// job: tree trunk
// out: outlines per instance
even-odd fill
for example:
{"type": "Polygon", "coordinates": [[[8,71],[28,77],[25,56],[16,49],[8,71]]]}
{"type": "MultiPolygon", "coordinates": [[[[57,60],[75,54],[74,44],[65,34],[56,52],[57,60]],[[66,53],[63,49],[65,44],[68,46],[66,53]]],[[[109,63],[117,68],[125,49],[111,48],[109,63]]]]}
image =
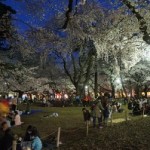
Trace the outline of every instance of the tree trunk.
{"type": "Polygon", "coordinates": [[[129,86],[128,86],[130,97],[133,97],[133,92],[132,94],[133,87],[132,89],[131,81],[129,81],[129,86]]]}
{"type": "Polygon", "coordinates": [[[124,94],[125,92],[125,96],[127,99],[127,92],[125,86],[124,87],[123,77],[122,70],[123,72],[122,61],[122,55],[121,50],[118,55],[117,62],[118,60],[118,65],[120,69],[119,75],[120,77],[122,87],[124,94]]]}
{"type": "Polygon", "coordinates": [[[127,95],[124,96],[124,91],[125,90],[121,89],[121,98],[123,98],[127,95]]]}
{"type": "Polygon", "coordinates": [[[95,97],[96,98],[98,94],[98,73],[96,69],[95,74],[95,85],[94,89],[95,97]]]}
{"type": "Polygon", "coordinates": [[[136,98],[140,98],[141,97],[141,93],[140,86],[137,85],[135,90],[136,98]]]}
{"type": "Polygon", "coordinates": [[[146,21],[142,14],[138,13],[140,12],[136,10],[137,7],[128,0],[122,0],[122,1],[129,9],[135,16],[137,19],[139,23],[139,29],[141,32],[142,34],[143,32],[143,40],[148,44],[150,44],[150,35],[148,31],[148,26],[147,19],[146,21]]]}
{"type": "Polygon", "coordinates": [[[133,93],[132,90],[133,90],[131,86],[130,91],[130,97],[133,97],[133,93]]]}
{"type": "Polygon", "coordinates": [[[145,97],[146,98],[147,98],[148,86],[146,84],[144,89],[145,97]]]}
{"type": "Polygon", "coordinates": [[[98,93],[98,77],[97,64],[97,52],[95,55],[95,84],[94,89],[95,99],[97,97],[98,93]]]}
{"type": "Polygon", "coordinates": [[[110,81],[111,85],[112,93],[111,91],[112,98],[115,98],[115,87],[113,83],[112,78],[110,81]]]}
{"type": "Polygon", "coordinates": [[[80,89],[77,83],[75,86],[76,91],[76,95],[80,95],[80,90],[78,89],[80,89]]]}
{"type": "Polygon", "coordinates": [[[120,74],[121,81],[123,92],[124,93],[126,98],[127,98],[127,92],[123,82],[123,80],[120,74]]]}
{"type": "Polygon", "coordinates": [[[80,96],[81,98],[84,94],[84,91],[83,86],[84,88],[83,84],[82,87],[79,83],[75,83],[75,86],[74,84],[76,91],[76,95],[80,96]]]}
{"type": "Polygon", "coordinates": [[[18,94],[18,98],[22,98],[22,97],[24,93],[23,91],[19,90],[14,90],[13,92],[19,93],[18,94]]]}
{"type": "Polygon", "coordinates": [[[22,98],[22,97],[24,93],[23,91],[18,91],[18,98],[22,98]]]}
{"type": "Polygon", "coordinates": [[[101,87],[100,85],[99,92],[100,96],[102,96],[102,92],[101,87]]]}

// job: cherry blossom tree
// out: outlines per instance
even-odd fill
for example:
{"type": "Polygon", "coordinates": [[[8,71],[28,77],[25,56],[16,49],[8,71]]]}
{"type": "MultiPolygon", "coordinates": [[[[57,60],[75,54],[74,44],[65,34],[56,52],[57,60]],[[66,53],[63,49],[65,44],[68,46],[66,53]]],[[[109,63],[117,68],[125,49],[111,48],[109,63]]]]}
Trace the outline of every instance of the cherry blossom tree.
{"type": "Polygon", "coordinates": [[[149,6],[150,2],[147,0],[141,0],[133,2],[126,0],[122,0],[122,1],[133,14],[134,14],[138,21],[139,25],[139,29],[143,35],[143,40],[148,44],[150,44],[150,37],[149,24],[147,20],[146,22],[146,19],[143,14],[140,13],[140,9],[141,9],[140,7],[144,8],[143,7],[147,10],[145,13],[146,13],[146,16],[149,9],[150,8],[146,6],[149,6]]]}
{"type": "MultiPolygon", "coordinates": [[[[89,42],[89,47],[88,46],[87,42],[89,41],[85,41],[84,45],[81,46],[83,46],[82,49],[76,51],[75,49],[72,49],[72,52],[68,51],[67,50],[65,54],[65,52],[55,51],[55,55],[61,60],[64,71],[70,80],[71,82],[74,86],[76,90],[77,95],[83,95],[85,85],[88,85],[89,83],[90,78],[93,71],[94,63],[94,53],[95,53],[93,49],[91,49],[90,44],[89,42]]],[[[71,45],[69,46],[70,50],[72,48],[71,45]]]]}
{"type": "Polygon", "coordinates": [[[135,65],[135,66],[130,69],[128,76],[128,80],[129,80],[131,85],[132,85],[133,88],[134,86],[136,96],[139,97],[141,97],[141,95],[144,90],[146,98],[147,96],[147,90],[148,84],[147,84],[149,80],[150,76],[150,71],[149,69],[150,65],[149,61],[142,60],[135,65]]]}
{"type": "MultiPolygon", "coordinates": [[[[11,54],[19,65],[24,65],[24,67],[37,67],[40,71],[36,73],[41,76],[40,72],[41,70],[47,72],[47,65],[50,61],[49,56],[52,52],[56,52],[57,56],[62,62],[64,66],[64,70],[72,83],[78,90],[78,85],[82,84],[83,86],[89,82],[89,80],[93,74],[93,66],[95,66],[95,78],[99,66],[98,62],[99,58],[104,60],[106,66],[112,66],[107,68],[113,71],[108,71],[110,75],[112,83],[112,87],[114,86],[116,78],[120,78],[124,92],[126,93],[125,81],[126,75],[142,58],[145,51],[145,47],[147,47],[149,43],[149,22],[148,18],[149,16],[148,7],[144,4],[149,4],[147,0],[142,6],[142,0],[133,2],[123,0],[121,1],[103,1],[103,3],[98,1],[78,0],[69,0],[61,3],[60,9],[55,2],[51,3],[46,0],[30,1],[26,0],[19,3],[25,4],[24,9],[32,19],[31,24],[35,27],[30,30],[24,36],[17,34],[18,41],[14,41],[15,45],[11,54]],[[54,9],[56,16],[50,19],[47,16],[50,11],[46,12],[45,8],[49,8],[47,7],[54,9]],[[82,63],[86,65],[79,65],[80,59],[84,55],[85,59],[82,63]],[[110,4],[109,11],[106,11],[108,6],[104,5],[104,3],[110,4]],[[36,62],[30,60],[31,56],[35,58],[36,62]],[[80,81],[80,76],[85,77],[84,80],[80,81]],[[42,8],[36,13],[38,8],[42,8]],[[35,24],[35,19],[38,25],[35,24]],[[40,29],[41,23],[43,23],[40,29]]],[[[56,71],[56,75],[60,71],[56,71]]]]}

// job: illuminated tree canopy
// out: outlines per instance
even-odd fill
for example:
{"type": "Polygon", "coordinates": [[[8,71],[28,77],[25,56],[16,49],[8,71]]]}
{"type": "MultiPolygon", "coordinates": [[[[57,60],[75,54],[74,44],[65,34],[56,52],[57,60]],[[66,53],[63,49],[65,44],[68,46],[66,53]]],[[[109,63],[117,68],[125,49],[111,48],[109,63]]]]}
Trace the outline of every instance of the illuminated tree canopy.
{"type": "MultiPolygon", "coordinates": [[[[0,40],[0,45],[1,61],[0,59],[1,82],[6,81],[13,85],[16,83],[18,89],[26,90],[23,83],[27,83],[27,89],[31,89],[30,81],[38,79],[47,82],[55,81],[58,76],[61,82],[65,78],[66,82],[73,85],[76,90],[81,91],[87,83],[93,88],[95,72],[103,73],[107,79],[107,85],[114,91],[118,89],[116,82],[117,78],[120,78],[121,86],[118,87],[126,93],[128,92],[129,83],[128,85],[129,78],[133,80],[134,75],[128,76],[128,73],[135,72],[142,74],[137,68],[138,64],[140,66],[140,62],[148,62],[141,66],[142,71],[149,61],[148,57],[150,41],[150,23],[149,19],[150,13],[150,5],[149,1],[141,0],[137,1],[125,0],[102,0],[84,0],[52,1],[51,3],[47,0],[19,0],[21,1],[14,0],[15,4],[20,6],[19,10],[15,11],[7,1],[0,2],[1,12],[0,21],[1,25],[0,30],[1,35],[0,40]],[[43,76],[41,72],[45,72],[43,76]]],[[[149,73],[146,73],[145,81],[141,82],[145,85],[149,78],[149,73]]],[[[133,81],[133,87],[133,88],[138,85],[133,81]]],[[[33,86],[36,88],[37,84],[33,86]]],[[[101,76],[99,75],[99,80],[101,76]]]]}

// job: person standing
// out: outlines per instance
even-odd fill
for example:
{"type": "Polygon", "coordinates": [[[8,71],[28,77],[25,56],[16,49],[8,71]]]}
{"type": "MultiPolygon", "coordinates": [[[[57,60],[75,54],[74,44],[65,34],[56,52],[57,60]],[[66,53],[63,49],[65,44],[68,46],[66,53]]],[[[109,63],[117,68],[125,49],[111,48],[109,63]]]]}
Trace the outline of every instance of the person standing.
{"type": "Polygon", "coordinates": [[[83,108],[82,109],[84,122],[90,124],[90,121],[91,115],[89,111],[89,109],[88,111],[85,107],[83,108]]]}
{"type": "Polygon", "coordinates": [[[107,95],[104,95],[102,98],[102,105],[104,109],[103,114],[103,118],[105,120],[103,120],[106,127],[108,124],[108,120],[110,111],[109,113],[109,103],[107,95]]]}
{"type": "Polygon", "coordinates": [[[98,126],[99,128],[103,128],[102,125],[102,116],[104,108],[103,107],[101,103],[101,101],[100,96],[95,102],[95,103],[92,107],[91,112],[93,119],[93,126],[95,129],[96,125],[96,120],[98,120],[98,126]]]}

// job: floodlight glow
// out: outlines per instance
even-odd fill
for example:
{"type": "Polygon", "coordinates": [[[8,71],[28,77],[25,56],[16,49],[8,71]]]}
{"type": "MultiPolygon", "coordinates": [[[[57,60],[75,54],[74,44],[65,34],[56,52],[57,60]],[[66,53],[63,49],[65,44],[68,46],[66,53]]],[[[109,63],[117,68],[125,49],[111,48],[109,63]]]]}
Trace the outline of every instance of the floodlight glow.
{"type": "Polygon", "coordinates": [[[85,86],[85,89],[88,89],[88,86],[85,86]]]}
{"type": "Polygon", "coordinates": [[[121,84],[121,82],[120,78],[117,78],[116,81],[117,84],[121,84]]]}
{"type": "Polygon", "coordinates": [[[68,99],[68,95],[66,94],[64,94],[64,98],[67,99],[68,99]]]}

